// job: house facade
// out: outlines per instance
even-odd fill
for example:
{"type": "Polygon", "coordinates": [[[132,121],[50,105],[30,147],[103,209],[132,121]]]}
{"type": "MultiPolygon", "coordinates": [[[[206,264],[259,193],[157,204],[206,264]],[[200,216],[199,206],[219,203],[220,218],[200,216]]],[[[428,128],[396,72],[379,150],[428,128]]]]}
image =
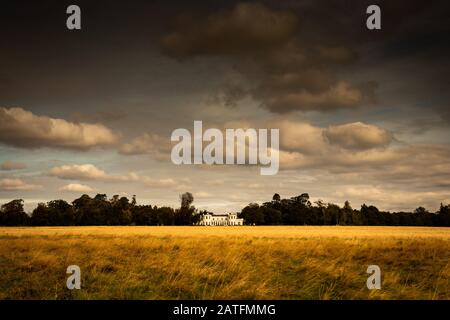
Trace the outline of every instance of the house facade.
{"type": "Polygon", "coordinates": [[[241,218],[237,218],[237,214],[233,213],[225,214],[212,214],[208,213],[202,215],[198,224],[204,226],[242,226],[243,224],[243,219],[241,218]]]}

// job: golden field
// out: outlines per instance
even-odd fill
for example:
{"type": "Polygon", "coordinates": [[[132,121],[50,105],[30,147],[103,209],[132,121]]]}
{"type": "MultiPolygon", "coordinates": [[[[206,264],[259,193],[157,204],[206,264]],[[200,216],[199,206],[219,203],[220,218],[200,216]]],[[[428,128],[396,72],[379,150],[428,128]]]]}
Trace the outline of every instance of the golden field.
{"type": "Polygon", "coordinates": [[[0,299],[450,299],[450,228],[403,227],[275,226],[261,227],[70,227],[0,228],[0,299]],[[81,268],[82,290],[67,290],[66,285],[66,267],[77,264],[81,268]],[[367,290],[367,265],[377,264],[382,270],[382,290],[367,290]]]}

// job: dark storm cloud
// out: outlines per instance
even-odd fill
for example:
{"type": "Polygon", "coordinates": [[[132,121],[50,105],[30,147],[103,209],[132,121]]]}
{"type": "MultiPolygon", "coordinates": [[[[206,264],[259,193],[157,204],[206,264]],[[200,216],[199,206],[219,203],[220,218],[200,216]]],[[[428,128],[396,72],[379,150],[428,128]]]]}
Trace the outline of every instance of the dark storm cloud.
{"type": "Polygon", "coordinates": [[[99,110],[91,114],[75,112],[71,118],[75,122],[100,123],[111,122],[122,121],[127,118],[127,113],[123,110],[99,110]]]}
{"type": "Polygon", "coordinates": [[[149,85],[155,72],[153,66],[157,65],[152,59],[156,52],[153,38],[158,39],[154,34],[159,34],[165,18],[172,14],[171,10],[155,5],[155,1],[133,1],[127,5],[110,1],[100,0],[95,2],[82,0],[75,2],[81,7],[82,27],[81,31],[69,31],[66,27],[66,9],[73,1],[51,1],[47,0],[31,1],[26,1],[2,3],[0,14],[0,91],[0,106],[22,106],[28,109],[45,113],[50,111],[67,116],[66,111],[85,113],[101,111],[113,103],[119,104],[131,96],[136,96],[149,91],[149,85]]]}
{"type": "MultiPolygon", "coordinates": [[[[232,61],[234,67],[247,78],[247,84],[225,83],[221,93],[225,104],[232,106],[248,94],[272,111],[279,113],[295,110],[332,110],[344,108],[358,108],[373,101],[374,89],[373,82],[381,83],[384,79],[349,80],[343,73],[360,74],[367,65],[361,67],[358,63],[372,55],[371,65],[397,59],[415,56],[409,63],[419,76],[425,73],[426,66],[448,55],[448,45],[444,40],[448,31],[446,1],[376,1],[382,8],[382,31],[370,32],[365,28],[366,8],[372,1],[347,0],[313,1],[308,0],[247,2],[225,1],[164,1],[136,1],[126,4],[102,0],[93,2],[80,0],[76,3],[82,8],[82,32],[70,32],[65,28],[66,8],[71,1],[40,1],[7,2],[0,12],[0,71],[0,97],[2,105],[37,106],[61,105],[62,100],[70,107],[96,111],[96,104],[101,103],[103,109],[112,100],[119,105],[131,95],[145,98],[162,91],[156,84],[162,84],[166,78],[175,79],[155,68],[165,63],[158,54],[158,45],[162,45],[164,54],[181,59],[210,56],[225,57],[232,61]]],[[[434,72],[429,78],[441,80],[435,84],[445,83],[445,73],[434,72]]],[[[425,97],[436,88],[420,88],[425,97]]],[[[441,60],[442,70],[448,67],[448,62],[441,60]]],[[[193,74],[184,76],[192,84],[193,74]]],[[[404,87],[412,87],[407,78],[404,87]]],[[[432,81],[421,81],[426,85],[432,81]]]]}
{"type": "MultiPolygon", "coordinates": [[[[212,13],[204,17],[183,17],[178,19],[173,31],[162,38],[162,45],[165,52],[171,56],[184,59],[194,56],[220,55],[235,59],[237,69],[248,77],[250,81],[255,81],[256,85],[248,89],[251,96],[272,112],[282,113],[297,110],[328,110],[359,107],[371,93],[346,81],[338,79],[335,68],[353,63],[357,57],[353,49],[341,46],[331,46],[326,43],[310,44],[304,41],[298,36],[302,26],[297,16],[290,11],[273,9],[265,5],[252,3],[239,3],[230,9],[212,13]],[[252,64],[261,71],[256,75],[258,80],[252,79],[252,74],[247,70],[248,64],[252,64]]],[[[234,99],[239,99],[246,90],[237,88],[235,84],[228,84],[223,92],[226,106],[235,104],[234,99]]]]}
{"type": "Polygon", "coordinates": [[[284,43],[290,39],[296,31],[298,22],[295,15],[287,11],[274,11],[263,5],[255,3],[251,4],[242,3],[236,5],[233,9],[216,12],[204,17],[180,16],[174,25],[175,30],[162,38],[162,45],[168,54],[177,57],[185,57],[197,55],[215,55],[252,53],[271,49],[284,43]]]}
{"type": "MultiPolygon", "coordinates": [[[[231,4],[226,8],[211,9],[202,15],[185,14],[177,18],[171,29],[162,38],[161,42],[164,53],[179,59],[190,59],[194,57],[219,56],[231,59],[235,68],[248,79],[248,85],[225,83],[221,93],[225,105],[233,106],[247,93],[269,110],[276,113],[283,113],[296,110],[305,111],[311,110],[326,111],[372,105],[376,100],[375,89],[385,80],[368,78],[357,82],[349,80],[343,75],[360,73],[367,67],[374,67],[386,61],[394,61],[399,65],[408,63],[420,73],[425,73],[427,63],[431,64],[430,56],[446,56],[438,51],[449,47],[442,42],[445,35],[445,2],[425,3],[421,1],[377,1],[382,9],[382,30],[371,32],[365,27],[367,6],[374,3],[370,1],[265,1],[261,3],[246,2],[231,4]]],[[[413,79],[405,79],[404,88],[413,86],[413,79]]],[[[421,98],[435,89],[423,88],[421,98]]]]}

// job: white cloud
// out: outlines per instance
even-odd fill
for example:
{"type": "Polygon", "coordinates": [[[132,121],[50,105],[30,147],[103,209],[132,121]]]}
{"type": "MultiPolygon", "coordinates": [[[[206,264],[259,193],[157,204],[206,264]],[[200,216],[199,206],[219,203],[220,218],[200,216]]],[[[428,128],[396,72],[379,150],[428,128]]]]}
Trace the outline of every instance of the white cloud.
{"type": "Polygon", "coordinates": [[[126,175],[111,175],[91,164],[83,164],[79,165],[65,165],[52,168],[49,172],[50,176],[53,176],[61,179],[68,180],[96,181],[111,182],[120,182],[139,181],[140,177],[135,173],[131,172],[126,175]]]}
{"type": "Polygon", "coordinates": [[[108,128],[101,124],[74,123],[61,119],[52,118],[45,116],[39,116],[32,113],[21,108],[8,108],[0,107],[0,142],[9,145],[25,148],[32,148],[47,147],[77,149],[85,150],[97,146],[108,146],[116,144],[119,137],[108,128]]]}
{"type": "Polygon", "coordinates": [[[320,169],[352,171],[356,167],[378,167],[400,161],[408,154],[414,153],[413,147],[388,147],[394,136],[386,130],[376,126],[359,122],[351,123],[324,128],[300,121],[282,120],[284,121],[273,121],[269,127],[280,129],[280,169],[320,169]]]}
{"type": "Polygon", "coordinates": [[[27,183],[20,179],[16,178],[5,178],[0,180],[0,190],[5,191],[29,191],[38,190],[42,188],[42,186],[27,183]]]}
{"type": "Polygon", "coordinates": [[[69,184],[60,188],[60,191],[75,192],[81,193],[85,193],[94,192],[94,189],[86,185],[80,184],[69,184]]]}
{"type": "Polygon", "coordinates": [[[349,149],[362,150],[385,146],[392,142],[393,138],[389,132],[376,126],[359,122],[358,122],[335,126],[331,126],[324,130],[324,134],[330,143],[334,145],[338,145],[344,148],[349,149]]]}
{"type": "Polygon", "coordinates": [[[287,151],[295,151],[308,154],[320,153],[327,148],[327,144],[323,136],[323,128],[317,127],[305,122],[297,122],[286,120],[282,121],[277,121],[270,125],[273,128],[278,128],[280,131],[280,148],[287,151]]]}
{"type": "Polygon", "coordinates": [[[55,167],[50,170],[50,175],[63,179],[72,180],[109,180],[110,176],[107,175],[105,171],[99,169],[95,166],[91,164],[85,164],[81,165],[66,165],[55,167]]]}
{"type": "MultiPolygon", "coordinates": [[[[83,164],[81,165],[65,165],[52,168],[49,173],[50,175],[61,179],[68,180],[93,181],[110,182],[135,182],[142,183],[144,186],[152,188],[166,188],[177,189],[182,187],[186,187],[186,179],[181,179],[181,184],[171,178],[151,178],[147,176],[140,176],[133,172],[122,175],[111,175],[91,164],[83,164]]],[[[76,184],[77,186],[81,185],[76,184]]]]}

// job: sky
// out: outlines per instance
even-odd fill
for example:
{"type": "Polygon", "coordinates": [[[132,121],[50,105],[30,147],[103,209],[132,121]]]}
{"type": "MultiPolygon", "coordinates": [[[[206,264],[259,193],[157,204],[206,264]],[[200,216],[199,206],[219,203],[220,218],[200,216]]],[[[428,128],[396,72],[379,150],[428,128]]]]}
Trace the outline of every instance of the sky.
{"type": "Polygon", "coordinates": [[[0,12],[0,203],[19,198],[24,199],[27,210],[32,210],[37,203],[57,199],[73,200],[83,194],[136,195],[139,204],[179,206],[179,194],[188,191],[193,194],[195,207],[221,213],[236,211],[249,203],[269,201],[275,192],[286,198],[308,192],[312,199],[342,204],[348,199],[355,209],[364,203],[389,211],[413,210],[420,205],[435,211],[441,202],[450,203],[450,92],[449,5],[444,1],[366,1],[362,0],[210,1],[39,1],[9,1],[0,12]],[[178,128],[193,130],[193,120],[202,120],[204,128],[278,128],[280,132],[280,171],[274,176],[261,176],[257,166],[217,165],[174,165],[170,159],[172,131],[178,128]],[[381,7],[381,30],[368,30],[366,9],[372,3],[381,7]],[[81,8],[81,30],[68,30],[66,8],[75,3],[81,8]]]}

